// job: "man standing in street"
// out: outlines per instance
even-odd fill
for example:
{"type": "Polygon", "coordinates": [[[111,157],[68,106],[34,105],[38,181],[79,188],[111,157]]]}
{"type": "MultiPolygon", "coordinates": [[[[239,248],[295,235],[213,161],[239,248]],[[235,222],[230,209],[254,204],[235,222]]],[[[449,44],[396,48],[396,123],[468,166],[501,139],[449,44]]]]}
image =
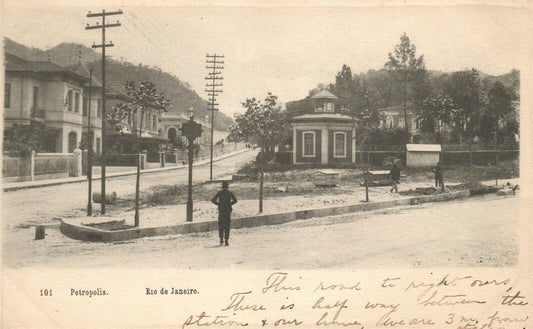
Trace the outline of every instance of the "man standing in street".
{"type": "Polygon", "coordinates": [[[396,159],[393,161],[393,165],[388,176],[388,177],[392,182],[392,187],[390,191],[392,193],[394,190],[396,193],[398,192],[397,185],[399,183],[400,179],[400,169],[398,163],[398,161],[400,160],[396,159]]]}
{"type": "Polygon", "coordinates": [[[442,191],[444,191],[444,186],[443,179],[442,168],[440,162],[438,162],[436,167],[434,168],[435,176],[435,187],[437,188],[441,187],[442,191]]]}
{"type": "Polygon", "coordinates": [[[221,246],[224,242],[227,247],[230,244],[228,243],[230,228],[230,220],[232,209],[232,205],[238,202],[236,198],[232,192],[228,190],[228,182],[223,180],[222,185],[222,190],[218,191],[211,201],[218,206],[219,215],[218,219],[219,231],[220,244],[221,246]]]}

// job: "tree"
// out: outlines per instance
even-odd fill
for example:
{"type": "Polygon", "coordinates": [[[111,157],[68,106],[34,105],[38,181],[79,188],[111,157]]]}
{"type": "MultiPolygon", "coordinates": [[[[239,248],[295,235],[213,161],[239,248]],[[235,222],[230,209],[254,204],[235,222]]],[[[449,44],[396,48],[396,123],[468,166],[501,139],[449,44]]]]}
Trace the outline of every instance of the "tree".
{"type": "Polygon", "coordinates": [[[263,196],[264,174],[264,168],[266,157],[266,152],[285,140],[285,135],[288,130],[286,126],[286,117],[285,113],[281,111],[281,107],[277,103],[277,96],[273,95],[269,92],[263,103],[255,98],[248,98],[241,104],[246,110],[244,114],[234,116],[236,125],[230,128],[230,135],[233,140],[243,140],[249,143],[254,143],[260,146],[260,155],[258,158],[258,164],[260,172],[259,205],[259,212],[263,212],[263,196]]]}
{"type": "Polygon", "coordinates": [[[136,150],[137,148],[137,170],[136,183],[135,206],[135,226],[139,226],[139,205],[140,183],[140,166],[141,140],[143,124],[143,120],[145,116],[145,111],[151,108],[156,108],[164,110],[169,106],[169,101],[165,96],[157,91],[154,83],[147,81],[141,82],[138,87],[133,81],[127,81],[125,87],[126,91],[131,100],[129,103],[120,103],[114,106],[113,111],[108,117],[108,121],[113,122],[121,118],[120,122],[129,115],[134,115],[140,112],[140,122],[138,128],[135,123],[132,128],[133,132],[137,137],[136,150]]]}
{"type": "Polygon", "coordinates": [[[408,81],[417,80],[424,76],[426,72],[423,55],[417,58],[416,55],[416,46],[410,42],[409,37],[404,33],[400,38],[400,43],[395,46],[393,53],[389,53],[389,60],[385,65],[386,69],[398,75],[402,79],[403,93],[404,116],[406,132],[409,132],[409,127],[407,117],[408,81]]]}
{"type": "Polygon", "coordinates": [[[333,87],[333,91],[338,98],[337,105],[341,107],[355,108],[356,94],[356,87],[354,79],[352,75],[351,68],[343,63],[342,70],[338,72],[335,79],[335,84],[333,87]]]}
{"type": "Polygon", "coordinates": [[[482,106],[480,87],[479,73],[474,67],[470,70],[465,70],[452,73],[445,86],[445,94],[449,95],[454,105],[455,112],[451,119],[454,127],[454,132],[458,137],[461,144],[463,137],[473,137],[476,132],[476,126],[479,121],[481,104],[482,106]]]}
{"type": "Polygon", "coordinates": [[[47,132],[43,123],[31,121],[30,125],[23,125],[15,124],[5,132],[4,144],[3,146],[5,151],[9,151],[20,152],[24,156],[30,155],[32,151],[41,152],[44,150],[44,138],[47,132]]]}
{"type": "MultiPolygon", "coordinates": [[[[439,120],[443,124],[445,128],[451,125],[458,113],[456,106],[450,96],[443,94],[433,95],[425,99],[421,111],[420,109],[418,118],[421,122],[420,130],[425,133],[431,133],[435,132],[435,120],[439,120]]],[[[439,136],[441,135],[439,130],[439,136]]],[[[440,125],[438,127],[440,130],[440,125]]]]}
{"type": "Polygon", "coordinates": [[[127,118],[133,111],[133,110],[130,105],[131,104],[123,103],[118,103],[113,106],[112,111],[111,113],[107,114],[106,115],[106,120],[112,127],[116,127],[119,124],[123,122],[123,120],[127,118]]]}
{"type": "Polygon", "coordinates": [[[493,85],[488,94],[488,98],[487,115],[492,119],[495,135],[495,143],[499,145],[498,134],[501,129],[502,128],[510,126],[517,126],[513,123],[515,117],[512,104],[512,95],[504,86],[500,81],[496,81],[493,85]]]}

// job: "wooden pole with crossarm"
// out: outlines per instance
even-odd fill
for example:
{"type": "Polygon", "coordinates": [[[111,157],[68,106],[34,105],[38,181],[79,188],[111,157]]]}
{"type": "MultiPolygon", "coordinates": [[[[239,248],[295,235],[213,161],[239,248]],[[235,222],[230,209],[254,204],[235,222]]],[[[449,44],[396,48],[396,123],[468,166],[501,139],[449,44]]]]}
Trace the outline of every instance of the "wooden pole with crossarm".
{"type": "Polygon", "coordinates": [[[102,44],[97,45],[93,43],[92,48],[102,48],[102,121],[102,130],[101,175],[101,193],[102,197],[101,206],[101,215],[105,214],[105,200],[106,178],[106,151],[105,153],[106,145],[106,120],[105,97],[106,93],[105,66],[105,62],[106,58],[105,51],[107,47],[114,47],[113,43],[106,44],[105,39],[105,32],[106,28],[116,27],[121,26],[120,22],[112,23],[106,23],[106,16],[117,15],[123,14],[122,10],[111,12],[107,12],[103,10],[99,13],[88,13],[86,17],[102,17],[102,22],[101,26],[97,21],[96,25],[90,26],[87,23],[86,30],[98,29],[102,29],[102,44]]]}
{"type": "Polygon", "coordinates": [[[219,105],[216,102],[216,96],[224,91],[218,87],[222,87],[222,83],[216,81],[223,80],[220,70],[224,68],[221,64],[224,64],[224,55],[217,55],[216,53],[212,55],[207,54],[206,57],[207,58],[206,63],[207,63],[206,68],[213,71],[208,72],[208,76],[204,78],[207,80],[211,80],[211,82],[206,84],[206,90],[205,90],[208,94],[208,109],[211,110],[211,127],[210,150],[210,180],[213,180],[213,150],[214,144],[213,140],[214,130],[214,112],[218,110],[218,109],[214,107],[219,105]]]}

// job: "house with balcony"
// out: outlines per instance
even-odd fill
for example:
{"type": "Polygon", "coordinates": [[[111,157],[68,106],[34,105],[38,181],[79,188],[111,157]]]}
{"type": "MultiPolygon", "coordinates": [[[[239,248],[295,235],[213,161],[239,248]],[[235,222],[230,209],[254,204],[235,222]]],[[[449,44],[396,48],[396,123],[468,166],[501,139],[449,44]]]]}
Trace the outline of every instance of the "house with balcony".
{"type": "Polygon", "coordinates": [[[83,118],[84,88],[87,82],[88,78],[48,61],[29,61],[6,52],[4,60],[5,72],[4,101],[4,138],[9,136],[14,125],[29,125],[33,123],[45,124],[46,135],[42,137],[45,141],[44,146],[46,152],[63,153],[71,153],[78,147],[82,137],[83,129],[83,118]]]}
{"type": "MultiPolygon", "coordinates": [[[[103,147],[102,142],[102,83],[93,75],[91,76],[90,71],[81,63],[81,55],[77,64],[71,67],[68,67],[68,70],[87,79],[83,87],[82,121],[83,129],[83,136],[87,139],[89,126],[93,133],[93,142],[92,140],[93,149],[96,155],[100,155],[103,147]]],[[[106,88],[107,89],[106,96],[110,90],[106,88]]]]}
{"type": "Polygon", "coordinates": [[[313,164],[319,164],[326,165],[355,163],[356,142],[355,137],[356,136],[355,123],[353,119],[335,107],[336,96],[327,90],[323,90],[311,97],[310,105],[305,110],[305,114],[295,116],[290,119],[293,138],[292,165],[313,164]]]}

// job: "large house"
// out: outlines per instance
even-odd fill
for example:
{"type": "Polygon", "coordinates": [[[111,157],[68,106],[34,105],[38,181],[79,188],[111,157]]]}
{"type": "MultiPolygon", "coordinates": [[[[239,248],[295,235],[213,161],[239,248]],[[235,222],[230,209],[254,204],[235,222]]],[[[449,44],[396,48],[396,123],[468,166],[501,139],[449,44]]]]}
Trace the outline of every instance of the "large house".
{"type": "MultiPolygon", "coordinates": [[[[380,128],[385,128],[389,129],[398,128],[405,128],[405,116],[404,109],[403,105],[395,105],[386,108],[382,108],[378,109],[378,113],[380,118],[380,128]]],[[[418,133],[420,126],[420,121],[417,117],[416,113],[413,107],[408,103],[407,110],[407,120],[410,132],[415,134],[418,133]]]]}
{"type": "Polygon", "coordinates": [[[83,90],[82,122],[83,132],[86,138],[89,126],[89,109],[90,111],[90,127],[94,135],[94,139],[92,142],[93,148],[96,154],[100,156],[103,147],[102,142],[102,83],[93,75],[91,76],[90,71],[82,64],[80,55],[78,63],[72,67],[69,67],[68,70],[86,78],[87,80],[84,85],[83,90]]]}
{"type": "Polygon", "coordinates": [[[305,114],[299,115],[290,119],[293,136],[293,145],[292,162],[294,165],[311,164],[318,164],[327,165],[332,164],[355,163],[355,153],[356,149],[355,132],[355,124],[353,119],[349,116],[338,112],[335,107],[335,101],[337,97],[327,90],[323,90],[311,97],[311,102],[312,106],[305,110],[305,114]]]}
{"type": "MultiPolygon", "coordinates": [[[[95,76],[90,77],[90,73],[81,62],[81,55],[76,65],[65,68],[48,61],[29,61],[6,52],[5,57],[4,123],[4,138],[9,137],[14,125],[29,125],[33,122],[44,124],[46,133],[44,151],[55,153],[71,153],[80,146],[83,136],[87,136],[89,121],[89,108],[91,112],[91,127],[94,138],[92,144],[96,154],[100,154],[104,146],[102,136],[102,114],[103,110],[102,85],[95,76]]],[[[121,153],[135,153],[135,137],[133,133],[139,130],[141,112],[125,117],[119,124],[106,123],[106,143],[108,148],[114,148],[121,153]]],[[[141,146],[143,150],[157,151],[168,139],[159,136],[162,109],[153,107],[144,111],[141,146]]],[[[106,113],[110,115],[115,104],[122,102],[126,103],[131,100],[125,95],[106,86],[106,113]]]]}
{"type": "MultiPolygon", "coordinates": [[[[378,109],[380,120],[380,128],[385,129],[405,128],[405,115],[403,105],[397,105],[378,109]]],[[[407,103],[407,118],[410,132],[412,136],[420,135],[421,120],[411,103],[407,103]]],[[[442,142],[451,139],[452,125],[446,124],[440,120],[434,119],[434,125],[435,133],[439,133],[442,142]]]]}
{"type": "Polygon", "coordinates": [[[48,61],[29,61],[6,52],[5,57],[4,121],[5,137],[10,135],[13,125],[28,125],[33,122],[39,122],[46,125],[47,136],[42,136],[45,140],[45,151],[61,153],[71,153],[78,147],[82,137],[83,129],[83,115],[84,91],[88,78],[48,61]]]}

